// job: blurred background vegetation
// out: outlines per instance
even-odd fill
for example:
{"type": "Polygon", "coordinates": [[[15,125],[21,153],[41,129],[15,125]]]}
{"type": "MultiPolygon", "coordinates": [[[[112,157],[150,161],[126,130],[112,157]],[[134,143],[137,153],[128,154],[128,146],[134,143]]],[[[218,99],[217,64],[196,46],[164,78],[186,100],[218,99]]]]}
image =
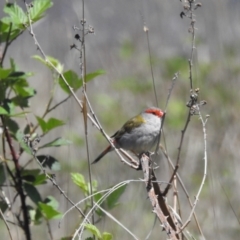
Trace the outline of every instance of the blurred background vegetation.
{"type": "MultiPolygon", "coordinates": [[[[177,0],[165,1],[89,0],[85,2],[87,24],[94,26],[95,34],[86,37],[87,56],[87,73],[103,68],[107,73],[87,83],[87,94],[94,110],[106,132],[111,135],[129,118],[138,113],[147,106],[156,105],[149,63],[146,35],[143,31],[144,20],[148,28],[153,62],[153,68],[160,107],[164,108],[172,77],[178,70],[180,74],[171,97],[164,128],[167,149],[173,161],[175,161],[181,133],[188,111],[185,105],[189,96],[188,61],[191,49],[191,36],[188,32],[189,19],[185,18],[181,19],[182,3],[177,0]]],[[[240,0],[218,0],[206,1],[202,0],[202,7],[196,11],[196,49],[194,57],[194,88],[200,87],[200,98],[206,100],[207,104],[202,110],[203,115],[210,114],[207,125],[208,145],[208,176],[196,210],[197,215],[206,239],[239,239],[240,229],[238,221],[240,214],[239,202],[240,196],[240,182],[239,178],[240,164],[239,98],[240,76],[240,0]],[[237,216],[232,212],[232,206],[237,216]]],[[[62,170],[56,174],[56,179],[72,200],[79,201],[83,197],[76,186],[72,184],[70,172],[80,172],[87,178],[87,166],[84,134],[83,117],[74,99],[71,99],[49,115],[63,119],[68,125],[59,128],[41,140],[43,143],[60,136],[70,139],[75,143],[67,147],[40,150],[40,153],[55,155],[61,162],[62,170]]],[[[79,62],[79,52],[70,49],[70,45],[75,42],[72,25],[80,26],[81,14],[81,0],[53,0],[54,4],[48,11],[46,17],[34,26],[34,31],[41,46],[47,54],[56,58],[63,63],[66,69],[72,69],[80,74],[79,62]]],[[[7,58],[13,57],[21,70],[35,72],[29,84],[37,90],[37,96],[31,100],[31,109],[37,116],[42,114],[49,98],[53,84],[51,72],[38,62],[31,58],[38,53],[29,32],[25,32],[10,48],[7,58]]],[[[144,239],[153,225],[154,219],[146,193],[144,184],[131,183],[121,197],[120,204],[111,213],[141,239],[144,239]]],[[[202,125],[196,115],[188,127],[182,150],[179,172],[192,198],[196,195],[203,173],[203,142],[202,125]]],[[[142,178],[142,174],[127,167],[121,163],[115,153],[110,153],[99,164],[92,166],[94,177],[98,182],[98,189],[104,189],[124,180],[142,178]]],[[[71,234],[78,225],[79,216],[74,212],[66,217],[58,229],[58,220],[50,222],[55,232],[53,238],[57,239],[65,233],[71,234]]],[[[92,161],[107,144],[106,139],[90,123],[88,127],[90,151],[92,161]]],[[[115,239],[129,239],[129,235],[107,217],[98,227],[112,233],[115,239]]],[[[39,189],[43,195],[53,194],[60,201],[60,210],[64,213],[70,206],[53,185],[49,184],[39,189]]],[[[158,180],[169,181],[169,169],[166,160],[162,156],[157,173],[158,180]]],[[[189,215],[190,210],[185,195],[180,191],[181,207],[184,219],[189,215]]],[[[47,239],[47,232],[45,228],[34,226],[34,234],[41,239],[47,239]]],[[[189,231],[199,238],[194,220],[189,226],[189,231]]],[[[159,224],[153,230],[151,239],[159,239],[159,224]]],[[[59,90],[55,95],[54,102],[58,103],[63,97],[63,92],[59,90]]],[[[0,9],[3,8],[4,1],[0,1],[0,9]]],[[[35,117],[28,114],[31,120],[36,121],[35,117]]],[[[0,228],[6,228],[1,221],[0,228]]],[[[165,239],[164,232],[160,238],[165,239]]],[[[168,200],[171,204],[171,193],[168,200]]],[[[81,98],[81,90],[77,94],[81,98]]],[[[0,18],[4,14],[1,10],[0,18]]]]}

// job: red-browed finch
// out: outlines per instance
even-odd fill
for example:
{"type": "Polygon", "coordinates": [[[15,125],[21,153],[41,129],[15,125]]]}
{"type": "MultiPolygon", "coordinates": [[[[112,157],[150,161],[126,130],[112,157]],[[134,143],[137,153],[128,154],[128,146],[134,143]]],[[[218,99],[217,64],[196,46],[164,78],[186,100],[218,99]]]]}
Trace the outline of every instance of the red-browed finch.
{"type": "MultiPolygon", "coordinates": [[[[120,148],[134,152],[136,154],[140,154],[146,152],[150,150],[155,146],[158,141],[161,125],[162,119],[164,112],[158,108],[154,107],[151,107],[144,110],[143,112],[127,121],[120,130],[115,133],[111,138],[115,147],[120,148]]],[[[110,144],[93,162],[94,163],[98,162],[103,156],[114,149],[110,144]]]]}

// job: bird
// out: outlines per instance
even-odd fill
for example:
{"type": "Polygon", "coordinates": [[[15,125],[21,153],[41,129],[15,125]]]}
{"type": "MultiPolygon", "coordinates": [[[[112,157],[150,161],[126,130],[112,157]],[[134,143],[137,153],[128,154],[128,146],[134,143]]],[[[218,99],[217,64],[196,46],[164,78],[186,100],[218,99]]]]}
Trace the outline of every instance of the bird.
{"type": "MultiPolygon", "coordinates": [[[[157,144],[161,128],[162,118],[164,116],[164,112],[160,109],[156,107],[149,107],[141,112],[141,113],[135,116],[130,119],[123,125],[121,129],[116,132],[111,138],[113,144],[117,149],[121,148],[125,150],[131,151],[136,154],[141,154],[149,151],[157,144]]],[[[92,163],[93,164],[97,163],[103,157],[110,151],[114,150],[113,146],[109,145],[92,163]]]]}

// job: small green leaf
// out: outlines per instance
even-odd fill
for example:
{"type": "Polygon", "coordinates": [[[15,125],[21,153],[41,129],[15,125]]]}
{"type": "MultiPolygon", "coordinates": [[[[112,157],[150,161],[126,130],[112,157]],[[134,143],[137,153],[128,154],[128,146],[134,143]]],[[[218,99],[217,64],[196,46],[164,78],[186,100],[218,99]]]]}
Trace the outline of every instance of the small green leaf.
{"type": "Polygon", "coordinates": [[[111,209],[117,205],[117,202],[121,196],[124,192],[127,186],[127,184],[124,185],[118,188],[107,197],[106,202],[109,209],[111,209]]]}
{"type": "Polygon", "coordinates": [[[8,115],[9,113],[2,107],[0,107],[0,115],[8,115]]]}
{"type": "Polygon", "coordinates": [[[37,175],[34,182],[33,183],[34,186],[44,184],[48,183],[47,182],[47,176],[46,178],[45,174],[40,174],[38,175],[37,175]]]}
{"type": "Polygon", "coordinates": [[[100,75],[102,75],[106,73],[104,70],[100,69],[98,70],[94,71],[96,72],[88,73],[86,76],[86,82],[87,82],[100,75]]]}
{"type": "Polygon", "coordinates": [[[25,72],[19,71],[16,71],[12,72],[9,76],[9,78],[14,79],[16,79],[17,77],[17,79],[21,77],[24,77],[25,76],[25,72]]]}
{"type": "Polygon", "coordinates": [[[35,89],[28,87],[24,87],[16,86],[15,89],[16,93],[23,97],[31,97],[35,95],[36,93],[35,89]]]}
{"type": "Polygon", "coordinates": [[[41,128],[43,132],[44,133],[45,133],[57,127],[61,126],[65,124],[64,122],[58,119],[54,118],[50,118],[47,122],[43,119],[39,117],[36,117],[41,128]]]}
{"type": "Polygon", "coordinates": [[[62,73],[63,69],[63,65],[56,59],[52,57],[48,56],[47,55],[46,60],[41,57],[37,55],[33,56],[33,58],[39,61],[45,65],[51,70],[53,70],[52,64],[60,73],[62,73]]]}
{"type": "Polygon", "coordinates": [[[49,0],[45,0],[37,1],[35,0],[33,3],[33,7],[32,7],[29,9],[30,17],[33,22],[35,22],[43,17],[46,10],[52,6],[54,4],[49,0]]]}
{"type": "MultiPolygon", "coordinates": [[[[98,202],[103,196],[103,194],[102,193],[98,193],[94,195],[94,199],[96,203],[97,201],[99,205],[99,202],[98,202]]],[[[99,208],[98,207],[95,211],[98,216],[101,217],[105,215],[105,213],[99,208]]],[[[103,202],[101,205],[102,205],[105,203],[103,202]]]]}
{"type": "Polygon", "coordinates": [[[43,133],[47,131],[46,123],[43,118],[36,116],[38,123],[40,126],[43,132],[43,133]]]}
{"type": "Polygon", "coordinates": [[[38,148],[53,147],[57,147],[61,146],[68,145],[72,144],[72,142],[66,139],[62,138],[58,138],[38,148]]]}
{"type": "Polygon", "coordinates": [[[44,203],[56,210],[58,209],[59,205],[58,201],[52,196],[48,196],[44,201],[44,203]]]}
{"type": "Polygon", "coordinates": [[[26,182],[23,185],[28,197],[36,204],[39,204],[37,203],[41,202],[41,197],[38,191],[33,185],[26,182]]]}
{"type": "Polygon", "coordinates": [[[16,134],[19,129],[19,127],[17,123],[13,120],[10,118],[6,118],[5,123],[7,127],[8,125],[8,127],[10,131],[13,136],[14,138],[16,134]]]}
{"type": "MultiPolygon", "coordinates": [[[[28,108],[29,106],[29,101],[27,97],[23,97],[18,95],[18,96],[15,97],[10,100],[14,103],[15,106],[20,106],[22,108],[28,108]]],[[[19,112],[21,113],[17,113],[17,115],[21,115],[25,113],[26,112],[19,112]]],[[[9,114],[12,116],[16,116],[16,114],[9,114]]]]}
{"type": "Polygon", "coordinates": [[[6,79],[12,71],[12,69],[6,69],[0,68],[0,80],[6,79]]]}
{"type": "Polygon", "coordinates": [[[52,170],[54,171],[58,171],[61,170],[61,166],[59,161],[53,157],[48,155],[38,155],[37,158],[41,163],[43,167],[47,167],[52,170]]]}
{"type": "Polygon", "coordinates": [[[30,182],[34,182],[37,176],[40,174],[41,170],[39,169],[24,169],[21,173],[21,175],[25,180],[30,182]]]}
{"type": "Polygon", "coordinates": [[[3,17],[0,22],[0,32],[1,40],[2,42],[6,42],[6,40],[10,41],[15,37],[17,37],[20,32],[24,30],[21,27],[21,26],[14,24],[11,18],[11,17],[7,16],[9,17],[3,17]],[[9,35],[10,25],[11,27],[11,32],[9,37],[9,35]]]}
{"type": "MultiPolygon", "coordinates": [[[[77,91],[82,85],[83,83],[81,78],[78,78],[78,76],[74,71],[70,70],[67,71],[62,74],[69,85],[73,90],[73,91],[77,91]]],[[[105,73],[105,71],[100,69],[94,72],[90,73],[86,75],[86,82],[88,82],[94,78],[105,73]]],[[[64,79],[59,79],[59,84],[62,89],[67,93],[70,94],[70,91],[68,87],[64,81],[62,80],[64,79]]]]}
{"type": "Polygon", "coordinates": [[[78,173],[71,173],[71,176],[74,183],[81,188],[86,195],[88,192],[88,185],[85,180],[83,175],[78,173]]]}
{"type": "Polygon", "coordinates": [[[112,240],[113,239],[113,235],[107,232],[103,232],[102,236],[102,240],[112,240]]]}
{"type": "Polygon", "coordinates": [[[5,110],[10,114],[8,115],[13,114],[14,114],[15,106],[15,105],[11,100],[7,99],[5,99],[3,103],[3,106],[5,110]]]}
{"type": "Polygon", "coordinates": [[[4,12],[8,14],[9,14],[12,23],[18,26],[18,28],[25,29],[24,24],[26,24],[28,20],[26,15],[23,11],[17,4],[13,4],[9,5],[6,4],[3,9],[4,12]]]}
{"type": "MultiPolygon", "coordinates": [[[[63,75],[65,79],[70,86],[73,90],[74,91],[75,91],[81,87],[82,86],[82,82],[81,79],[79,79],[77,74],[73,71],[71,70],[69,70],[65,72],[64,71],[63,75]]],[[[64,79],[59,79],[59,84],[62,89],[63,90],[67,93],[70,94],[70,91],[66,84],[63,80],[64,79]]]]}
{"type": "Polygon", "coordinates": [[[48,131],[54,128],[61,126],[65,124],[64,121],[54,118],[50,118],[47,123],[47,125],[48,131]]]}
{"type": "Polygon", "coordinates": [[[51,220],[49,219],[54,219],[61,218],[62,214],[54,209],[53,207],[48,205],[44,203],[39,202],[38,204],[40,209],[42,213],[45,217],[46,219],[51,220]]]}
{"type": "Polygon", "coordinates": [[[34,207],[28,206],[29,215],[31,220],[34,224],[34,225],[38,225],[41,224],[42,215],[39,209],[38,208],[36,209],[32,208],[34,207]]]}
{"type": "Polygon", "coordinates": [[[98,239],[102,239],[101,233],[100,232],[97,227],[91,224],[85,224],[85,228],[91,233],[95,235],[98,239]]]}
{"type": "MultiPolygon", "coordinates": [[[[62,238],[60,239],[62,240],[72,240],[72,236],[66,236],[62,238]]],[[[86,240],[86,239],[85,238],[85,240],[86,240]]]]}

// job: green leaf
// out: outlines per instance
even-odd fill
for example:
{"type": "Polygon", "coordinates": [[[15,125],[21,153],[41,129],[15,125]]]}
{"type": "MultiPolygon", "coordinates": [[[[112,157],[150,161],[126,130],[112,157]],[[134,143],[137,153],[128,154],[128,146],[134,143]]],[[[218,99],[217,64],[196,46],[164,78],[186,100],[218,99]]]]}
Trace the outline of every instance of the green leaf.
{"type": "Polygon", "coordinates": [[[86,82],[87,82],[98,76],[106,73],[104,70],[100,69],[98,70],[97,70],[94,72],[90,73],[86,75],[86,82]]]}
{"type": "Polygon", "coordinates": [[[33,185],[26,182],[23,185],[28,197],[36,204],[37,204],[42,201],[41,198],[41,197],[38,191],[33,185]]]}
{"type": "MultiPolygon", "coordinates": [[[[20,106],[22,108],[27,108],[31,105],[29,105],[29,101],[27,97],[23,97],[18,95],[18,96],[15,97],[10,100],[14,103],[15,106],[20,106]]],[[[18,116],[19,115],[21,115],[25,113],[26,112],[19,112],[21,113],[17,113],[18,116]]],[[[15,116],[13,115],[17,116],[16,115],[16,114],[10,114],[11,116],[15,116]]]]}
{"type": "MultiPolygon", "coordinates": [[[[75,91],[81,87],[82,86],[82,82],[81,79],[79,79],[77,74],[74,71],[70,70],[69,70],[65,72],[64,71],[63,75],[65,79],[70,86],[72,89],[73,87],[73,91],[75,91]]],[[[67,93],[70,94],[70,90],[69,89],[63,80],[64,79],[59,79],[59,84],[62,89],[63,90],[67,93]]]]}
{"type": "Polygon", "coordinates": [[[65,124],[64,121],[54,118],[50,118],[47,123],[47,125],[48,131],[57,127],[61,126],[65,124]]]}
{"type": "Polygon", "coordinates": [[[58,201],[52,196],[48,196],[44,201],[44,203],[56,210],[58,209],[59,205],[58,201]]]}
{"type": "Polygon", "coordinates": [[[16,71],[12,72],[9,76],[9,78],[14,79],[16,79],[17,77],[17,79],[21,77],[24,77],[25,76],[25,72],[19,71],[16,71]]]}
{"type": "MultiPolygon", "coordinates": [[[[96,203],[97,202],[103,197],[103,194],[102,193],[98,193],[94,195],[94,199],[96,203]]],[[[105,213],[99,208],[98,207],[95,211],[98,216],[101,217],[105,215],[105,213]]],[[[103,205],[103,204],[104,203],[100,204],[103,205]]]]}
{"type": "Polygon", "coordinates": [[[37,225],[41,224],[41,221],[42,215],[39,209],[37,209],[39,208],[35,209],[34,208],[30,206],[28,207],[29,209],[29,214],[31,221],[35,224],[33,225],[37,225]]]}
{"type": "Polygon", "coordinates": [[[8,115],[9,113],[2,107],[0,107],[0,115],[8,115]]]}
{"type": "Polygon", "coordinates": [[[97,227],[91,224],[86,224],[84,225],[87,230],[93,234],[99,239],[103,239],[102,238],[101,234],[97,227]]]}
{"type": "Polygon", "coordinates": [[[85,194],[88,194],[88,185],[85,180],[83,175],[78,173],[71,173],[71,176],[73,181],[76,185],[80,187],[85,194]]]}
{"type": "Polygon", "coordinates": [[[102,240],[112,240],[113,239],[113,235],[107,232],[103,232],[102,236],[102,240]]]}
{"type": "MultiPolygon", "coordinates": [[[[81,78],[78,78],[78,76],[74,71],[70,70],[69,70],[65,72],[64,71],[63,75],[65,79],[70,86],[73,90],[73,91],[77,91],[82,85],[83,83],[81,78]]],[[[86,75],[86,82],[88,82],[94,78],[105,73],[105,71],[100,69],[94,72],[90,73],[86,75]]],[[[62,89],[67,93],[70,94],[70,91],[66,84],[63,80],[64,79],[59,79],[59,84],[62,89]]]]}
{"type": "Polygon", "coordinates": [[[15,88],[16,93],[23,97],[31,97],[35,95],[36,93],[35,89],[29,87],[25,87],[15,86],[14,90],[15,88]]]}
{"type": "Polygon", "coordinates": [[[72,144],[72,142],[66,139],[62,138],[58,138],[38,148],[53,147],[57,147],[61,146],[68,145],[72,144]]]}
{"type": "Polygon", "coordinates": [[[4,163],[0,163],[0,185],[3,185],[4,181],[5,183],[6,178],[3,164],[4,163]]]}
{"type": "Polygon", "coordinates": [[[45,133],[57,127],[61,126],[65,124],[64,122],[60,120],[55,118],[51,118],[46,122],[45,123],[44,119],[36,116],[38,122],[43,132],[44,133],[45,133]]]}
{"type": "Polygon", "coordinates": [[[0,34],[1,42],[6,42],[8,38],[10,27],[11,25],[11,32],[9,37],[9,41],[13,40],[15,38],[19,35],[22,30],[19,29],[18,26],[14,25],[12,25],[12,21],[10,17],[5,17],[1,19],[0,24],[0,34]]]}
{"type": "Polygon", "coordinates": [[[23,11],[17,4],[13,4],[9,5],[6,4],[3,9],[3,11],[9,15],[12,23],[18,26],[18,28],[24,29],[25,28],[24,25],[25,24],[27,23],[28,19],[26,15],[23,11]]]}
{"type": "Polygon", "coordinates": [[[12,69],[6,69],[0,68],[0,80],[2,80],[8,77],[9,75],[12,71],[12,69]]]}
{"type": "MultiPolygon", "coordinates": [[[[62,240],[72,240],[72,236],[66,236],[62,238],[60,239],[62,240]]],[[[85,240],[86,240],[86,239],[85,238],[85,240]]]]}
{"type": "Polygon", "coordinates": [[[5,110],[10,114],[8,115],[13,114],[14,114],[15,107],[14,103],[10,100],[9,99],[5,99],[3,103],[3,106],[5,110]]]}
{"type": "Polygon", "coordinates": [[[51,220],[49,219],[54,219],[61,218],[62,214],[54,209],[53,207],[48,205],[44,203],[39,202],[38,204],[42,214],[44,215],[46,219],[51,220]]]}
{"type": "Polygon", "coordinates": [[[6,118],[5,121],[6,126],[9,128],[10,132],[13,136],[14,138],[16,134],[19,129],[19,127],[17,123],[13,120],[10,118],[6,118]]]}
{"type": "Polygon", "coordinates": [[[40,174],[38,175],[37,175],[34,182],[33,183],[34,186],[44,184],[48,183],[47,182],[47,176],[46,178],[45,174],[40,174]]]}
{"type": "Polygon", "coordinates": [[[51,70],[53,70],[52,64],[61,74],[63,70],[63,65],[56,59],[52,57],[48,56],[47,55],[46,60],[41,57],[41,56],[36,55],[34,56],[33,57],[33,58],[39,61],[49,68],[51,70]]]}
{"type": "Polygon", "coordinates": [[[31,182],[35,181],[36,177],[40,174],[41,170],[39,169],[24,169],[23,171],[22,169],[21,175],[24,179],[30,182],[31,182]]]}
{"type": "Polygon", "coordinates": [[[46,10],[52,6],[54,4],[49,0],[44,0],[38,1],[40,0],[36,1],[36,0],[33,3],[33,7],[32,7],[29,9],[30,17],[33,22],[35,22],[43,17],[46,10]]]}
{"type": "Polygon", "coordinates": [[[47,167],[52,170],[54,171],[58,171],[61,170],[61,166],[59,161],[53,157],[48,155],[39,155],[38,154],[37,159],[42,163],[43,167],[47,167]]]}
{"type": "Polygon", "coordinates": [[[107,197],[106,202],[108,208],[111,209],[117,205],[117,202],[121,196],[124,192],[127,186],[127,184],[124,185],[118,188],[107,197]]]}

